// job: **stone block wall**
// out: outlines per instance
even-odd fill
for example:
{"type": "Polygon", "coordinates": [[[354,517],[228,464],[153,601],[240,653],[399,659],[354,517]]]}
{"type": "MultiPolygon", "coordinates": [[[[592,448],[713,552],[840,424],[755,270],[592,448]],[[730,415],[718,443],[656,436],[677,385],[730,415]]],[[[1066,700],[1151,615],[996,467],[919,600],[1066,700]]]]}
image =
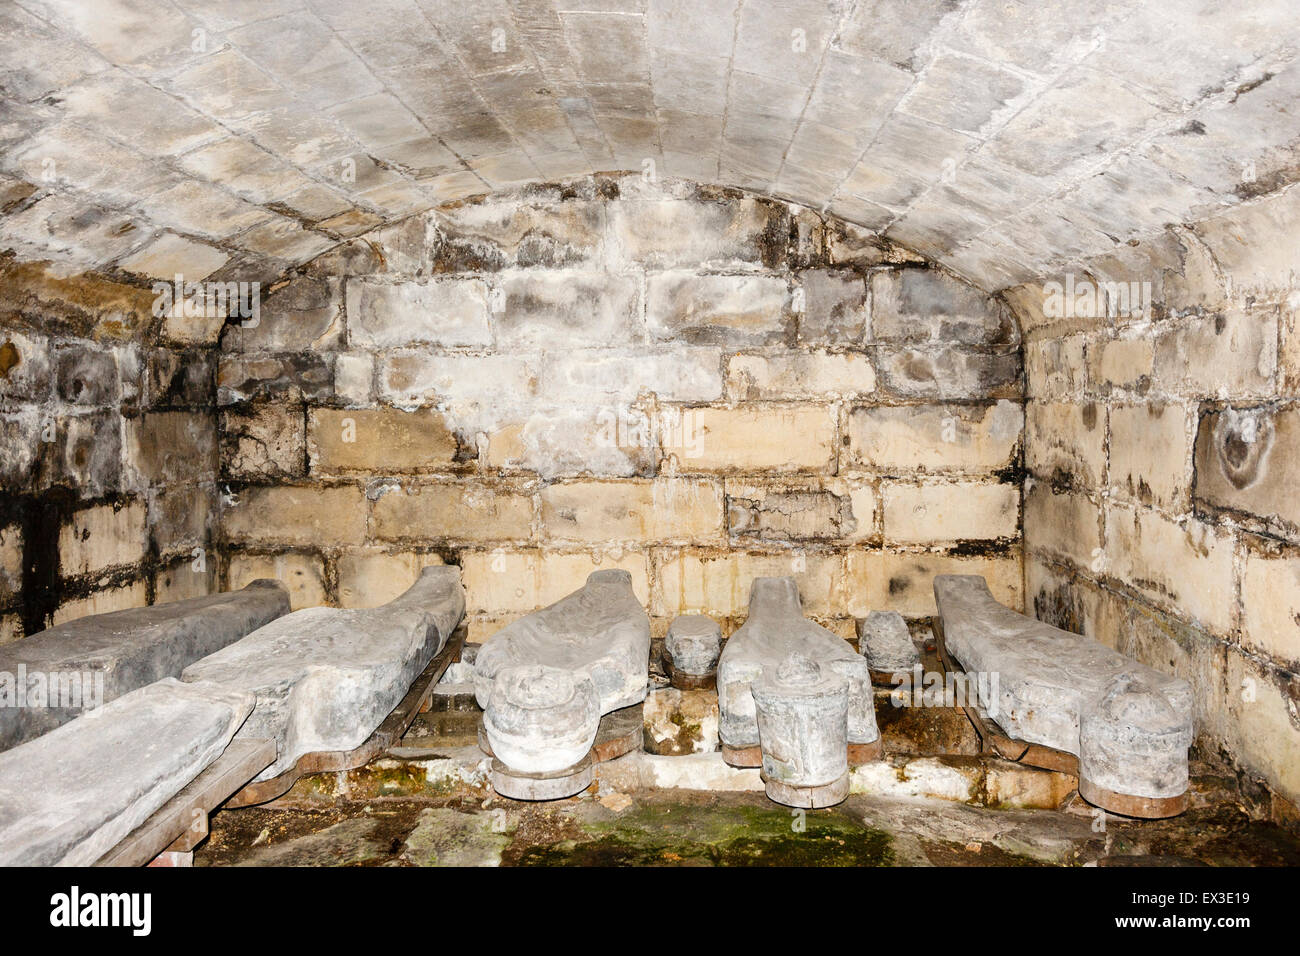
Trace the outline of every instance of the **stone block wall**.
{"type": "Polygon", "coordinates": [[[464,567],[473,641],[578,587],[596,567],[626,567],[661,633],[671,617],[689,610],[742,619],[753,576],[796,574],[810,614],[850,637],[855,616],[883,607],[922,617],[933,612],[930,577],[945,570],[983,573],[1007,602],[1021,606],[1020,509],[1021,376],[1018,332],[1005,306],[874,236],[799,207],[742,193],[628,176],[602,176],[463,203],[377,230],[317,258],[270,293],[257,328],[227,328],[217,377],[227,586],[235,587],[260,574],[285,578],[297,604],[377,605],[403,590],[423,563],[444,559],[464,567]]]}
{"type": "Polygon", "coordinates": [[[157,319],[153,314],[154,293],[148,288],[88,275],[66,278],[37,265],[0,261],[0,643],[15,640],[53,624],[86,615],[204,594],[216,586],[218,561],[211,551],[217,462],[216,416],[212,398],[218,322],[157,319]]]}
{"type": "Polygon", "coordinates": [[[1300,800],[1300,335],[1296,322],[1294,239],[1300,223],[1300,193],[1293,189],[1243,205],[1217,218],[1170,231],[1164,241],[1098,264],[1096,274],[1075,276],[1083,308],[1063,316],[1037,284],[1008,292],[1025,331],[1026,404],[1024,534],[1028,604],[1039,617],[1093,636],[1160,669],[1189,678],[1196,689],[1199,739],[1213,750],[1224,748],[1245,768],[1294,803],[1300,800]],[[1139,290],[1148,282],[1152,308],[1145,314],[1123,314],[1119,294],[1139,290]],[[1092,308],[1084,282],[1113,283],[1092,308]]]}

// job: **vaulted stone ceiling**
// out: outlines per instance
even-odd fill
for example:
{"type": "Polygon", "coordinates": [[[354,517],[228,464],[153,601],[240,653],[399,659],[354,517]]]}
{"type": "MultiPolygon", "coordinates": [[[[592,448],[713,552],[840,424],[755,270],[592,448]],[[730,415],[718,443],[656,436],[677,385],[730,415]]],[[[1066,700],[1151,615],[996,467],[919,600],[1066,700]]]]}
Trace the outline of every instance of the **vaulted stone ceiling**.
{"type": "Polygon", "coordinates": [[[0,4],[0,248],[70,270],[117,269],[146,276],[264,278],[309,259],[339,240],[437,204],[527,181],[554,181],[602,170],[630,170],[731,185],[788,198],[881,232],[992,290],[1080,261],[1285,185],[1298,175],[1300,18],[1291,2],[1256,0],[501,0],[3,0],[0,4]]]}

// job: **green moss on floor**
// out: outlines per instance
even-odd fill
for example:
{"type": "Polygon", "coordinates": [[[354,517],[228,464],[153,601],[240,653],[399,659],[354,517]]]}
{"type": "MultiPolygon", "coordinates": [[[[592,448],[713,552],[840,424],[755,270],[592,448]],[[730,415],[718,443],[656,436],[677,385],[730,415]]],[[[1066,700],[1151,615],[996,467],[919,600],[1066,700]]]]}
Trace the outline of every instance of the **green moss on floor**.
{"type": "Polygon", "coordinates": [[[800,812],[773,804],[760,793],[669,790],[582,796],[551,803],[523,803],[491,797],[407,800],[388,796],[315,808],[260,807],[218,812],[213,816],[211,837],[196,852],[197,865],[426,866],[467,865],[542,866],[618,865],[653,866],[1011,866],[1148,865],[1175,858],[1215,865],[1300,865],[1300,839],[1229,804],[1197,809],[1167,821],[1130,821],[1110,817],[1099,831],[1092,812],[996,810],[942,801],[891,800],[855,794],[834,809],[800,812]]]}
{"type": "Polygon", "coordinates": [[[883,831],[859,825],[831,811],[809,811],[800,815],[787,810],[750,807],[643,805],[612,820],[579,821],[583,836],[544,846],[532,844],[502,858],[520,866],[651,865],[756,866],[888,866],[894,862],[891,837],[883,831]]]}

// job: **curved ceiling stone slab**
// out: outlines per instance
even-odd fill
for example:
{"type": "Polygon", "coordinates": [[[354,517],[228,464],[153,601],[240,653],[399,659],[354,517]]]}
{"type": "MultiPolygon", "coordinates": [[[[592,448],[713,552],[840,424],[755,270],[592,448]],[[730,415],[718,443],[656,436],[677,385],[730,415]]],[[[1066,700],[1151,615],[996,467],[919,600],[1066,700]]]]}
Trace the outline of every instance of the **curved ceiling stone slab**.
{"type": "Polygon", "coordinates": [[[1286,3],[1104,0],[668,0],[266,0],[11,0],[0,8],[0,248],[68,271],[117,270],[149,277],[268,279],[345,239],[435,205],[517,184],[622,170],[736,186],[798,202],[877,231],[993,291],[1158,235],[1168,223],[1193,221],[1297,178],[1300,21],[1286,3]]]}

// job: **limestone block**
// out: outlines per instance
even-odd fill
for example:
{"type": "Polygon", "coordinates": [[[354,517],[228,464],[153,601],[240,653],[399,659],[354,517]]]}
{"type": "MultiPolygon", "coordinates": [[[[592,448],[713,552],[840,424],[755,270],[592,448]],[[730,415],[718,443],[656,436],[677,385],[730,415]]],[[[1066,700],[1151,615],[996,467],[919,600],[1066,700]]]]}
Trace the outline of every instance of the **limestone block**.
{"type": "Polygon", "coordinates": [[[210,564],[200,570],[196,567],[193,559],[187,556],[154,573],[153,580],[155,605],[203,597],[218,591],[216,564],[210,564]]]}
{"type": "Polygon", "coordinates": [[[1021,365],[1018,353],[989,353],[954,347],[912,348],[883,344],[878,351],[878,373],[881,387],[894,395],[905,398],[948,399],[1014,398],[1019,397],[1021,365]]]}
{"type": "MultiPolygon", "coordinates": [[[[216,180],[228,183],[232,191],[255,203],[263,203],[287,197],[311,185],[311,181],[296,173],[246,140],[234,136],[188,153],[180,163],[187,171],[209,181],[216,180]]],[[[226,76],[239,76],[235,82],[242,93],[249,81],[245,61],[241,56],[237,67],[224,62],[219,70],[223,75],[219,82],[230,83],[226,76]]],[[[203,82],[196,77],[193,82],[203,82]]]]}
{"type": "Polygon", "coordinates": [[[885,482],[882,486],[885,541],[897,544],[923,544],[969,540],[1010,539],[1016,537],[1019,527],[1020,487],[1012,484],[963,481],[938,482],[930,480],[923,483],[885,482]]]}
{"type": "Polygon", "coordinates": [[[59,865],[88,866],[104,855],[220,756],[252,709],[252,696],[206,683],[186,684],[169,677],[121,696],[96,713],[84,715],[32,741],[0,754],[0,865],[47,866],[59,865]]]}
{"type": "Polygon", "coordinates": [[[1247,551],[1241,577],[1242,634],[1243,644],[1255,651],[1265,654],[1295,671],[1300,660],[1300,588],[1300,557],[1293,554],[1270,554],[1247,551]]]}
{"type": "Polygon", "coordinates": [[[433,354],[425,350],[403,350],[386,351],[378,359],[378,395],[381,399],[403,407],[438,404],[457,410],[468,407],[497,405],[509,394],[517,403],[537,398],[543,367],[536,356],[488,354],[433,354]]]}
{"type": "Polygon", "coordinates": [[[849,442],[845,452],[848,461],[857,466],[893,473],[900,471],[996,471],[1012,463],[1024,425],[1024,411],[1018,403],[1003,400],[987,405],[924,405],[855,407],[849,412],[847,429],[849,442]]]}
{"type": "Polygon", "coordinates": [[[610,542],[644,543],[677,541],[696,543],[720,542],[723,522],[723,499],[721,483],[707,479],[683,478],[662,478],[649,481],[571,481],[548,485],[541,492],[541,516],[543,533],[548,540],[591,543],[610,542]]]}
{"type": "Polygon", "coordinates": [[[83,346],[58,349],[54,354],[54,370],[56,391],[59,398],[70,404],[92,406],[118,403],[121,397],[121,386],[118,363],[113,352],[109,350],[100,350],[83,346]]]}
{"type": "Polygon", "coordinates": [[[617,558],[593,552],[560,553],[553,550],[497,548],[489,550],[462,552],[462,562],[470,603],[470,612],[475,614],[516,616],[545,607],[581,587],[591,573],[602,568],[614,568],[631,574],[634,593],[640,598],[649,594],[648,573],[648,555],[642,552],[622,552],[617,558]]]}
{"type": "Polygon", "coordinates": [[[871,325],[873,338],[878,341],[889,341],[975,345],[1003,345],[1018,343],[1018,334],[1014,319],[995,300],[971,286],[941,272],[930,270],[905,269],[877,272],[871,278],[871,325]]]}
{"type": "Polygon", "coordinates": [[[649,268],[758,266],[769,258],[766,246],[768,231],[781,214],[777,208],[755,199],[744,198],[736,201],[691,203],[672,200],[620,202],[610,204],[610,227],[616,261],[641,264],[649,268]]]}
{"type": "Polygon", "coordinates": [[[1138,659],[1152,659],[1134,650],[1131,643],[1121,647],[1120,636],[1131,633],[1125,599],[1096,585],[1091,579],[1060,565],[1057,561],[1038,556],[1031,548],[1025,559],[1026,607],[1038,619],[1070,631],[1080,633],[1138,659]]]}
{"type": "Polygon", "coordinates": [[[1031,479],[1026,484],[1024,509],[1025,545],[1030,551],[1066,559],[1079,568],[1091,568],[1101,553],[1101,509],[1084,494],[1073,492],[1057,492],[1047,483],[1031,479]]]}
{"type": "Polygon", "coordinates": [[[722,554],[685,549],[678,552],[666,550],[658,557],[658,574],[651,612],[657,617],[671,617],[688,612],[727,617],[744,614],[751,597],[752,588],[746,589],[744,582],[752,582],[756,577],[791,575],[795,577],[809,613],[821,617],[830,617],[838,612],[838,588],[843,577],[840,556],[819,551],[772,553],[755,553],[733,550],[722,554]]]}
{"type": "MultiPolygon", "coordinates": [[[[283,204],[309,220],[322,221],[330,219],[347,211],[348,203],[337,193],[314,182],[282,200],[283,204]]],[[[344,246],[335,246],[325,255],[312,260],[313,265],[320,264],[322,259],[328,259],[335,254],[341,254],[341,258],[353,250],[344,250],[344,246]]],[[[353,274],[344,269],[339,269],[334,274],[353,274]]],[[[377,234],[373,241],[380,246],[380,238],[377,234]]],[[[359,244],[369,250],[364,242],[359,244]]],[[[212,59],[219,59],[220,53],[212,59]]],[[[387,243],[382,243],[383,247],[387,248],[387,243]]]]}
{"type": "Polygon", "coordinates": [[[40,402],[48,397],[52,381],[51,366],[51,352],[48,339],[43,336],[28,335],[15,330],[6,329],[0,336],[0,398],[40,402]]]}
{"type": "Polygon", "coordinates": [[[294,261],[303,261],[323,252],[333,244],[331,238],[320,233],[304,229],[298,222],[284,218],[276,218],[251,228],[229,241],[252,253],[256,253],[269,257],[294,261]]]}
{"type": "Polygon", "coordinates": [[[1146,594],[1153,603],[1189,617],[1214,633],[1226,635],[1233,631],[1232,603],[1223,597],[1233,588],[1233,543],[1231,538],[1210,525],[1190,518],[1179,523],[1143,508],[1129,510],[1119,506],[1107,506],[1105,514],[1106,540],[1105,562],[1107,571],[1146,594]]]}
{"type": "Polygon", "coordinates": [[[499,674],[515,665],[536,664],[570,673],[576,681],[589,680],[598,694],[600,715],[643,701],[647,691],[650,638],[649,619],[633,592],[631,575],[621,569],[592,571],[583,587],[542,610],[527,615],[504,628],[483,644],[475,660],[475,693],[480,705],[487,707],[499,674]]]}
{"type": "Polygon", "coordinates": [[[869,333],[866,283],[861,276],[850,272],[835,272],[824,270],[810,270],[799,273],[800,288],[803,294],[803,309],[798,318],[798,341],[802,344],[825,345],[855,345],[864,343],[869,333]]]}
{"type": "Polygon", "coordinates": [[[1228,712],[1225,740],[1230,751],[1240,759],[1257,768],[1287,800],[1300,801],[1300,767],[1294,757],[1300,744],[1300,729],[1297,725],[1297,711],[1300,707],[1300,684],[1293,675],[1278,671],[1233,648],[1227,649],[1223,681],[1228,690],[1226,701],[1228,712]]]}
{"type": "Polygon", "coordinates": [[[146,351],[142,403],[144,408],[175,407],[206,408],[212,401],[211,391],[217,362],[213,351],[182,351],[160,348],[146,351]]]}
{"type": "Polygon", "coordinates": [[[246,401],[265,400],[288,402],[307,402],[330,401],[333,396],[333,356],[325,353],[305,352],[282,355],[229,353],[221,356],[217,372],[217,405],[224,406],[246,401]]]}
{"type": "Polygon", "coordinates": [[[970,133],[978,133],[987,128],[999,126],[1030,99],[1026,94],[1026,81],[1020,74],[1001,69],[997,65],[976,60],[972,65],[967,57],[945,53],[930,63],[907,100],[910,114],[945,127],[970,133]]]}
{"type": "Polygon", "coordinates": [[[95,591],[84,597],[62,603],[52,616],[52,624],[56,626],[88,616],[103,614],[144,606],[147,602],[147,587],[144,579],[128,585],[112,586],[95,591]]]}
{"type": "Polygon", "coordinates": [[[852,397],[859,398],[871,395],[876,388],[876,376],[869,356],[863,352],[840,352],[809,351],[774,354],[736,354],[727,362],[727,392],[732,401],[756,401],[780,399],[852,397]]]}
{"type": "Polygon", "coordinates": [[[221,460],[223,472],[231,478],[282,478],[303,476],[306,466],[305,446],[306,439],[304,411],[300,405],[263,404],[223,410],[221,414],[221,460]]]}
{"type": "Polygon", "coordinates": [[[271,544],[294,547],[320,547],[324,544],[336,546],[361,543],[365,535],[367,522],[365,496],[359,487],[343,485],[330,487],[264,486],[245,488],[223,510],[223,530],[228,539],[236,543],[271,544]]]}
{"type": "Polygon", "coordinates": [[[311,408],[308,413],[307,451],[311,469],[314,474],[334,474],[350,472],[405,472],[435,470],[451,463],[457,451],[457,439],[440,412],[429,409],[408,412],[393,408],[386,407],[374,409],[345,409],[311,408]]]}
{"type": "Polygon", "coordinates": [[[1188,431],[1189,420],[1188,409],[1182,404],[1153,402],[1139,405],[1112,405],[1110,409],[1110,438],[1109,485],[1130,499],[1177,513],[1184,510],[1189,490],[1188,474],[1191,442],[1188,431]]]}
{"type": "MultiPolygon", "coordinates": [[[[304,266],[304,271],[315,276],[346,278],[371,275],[384,270],[385,261],[366,237],[341,243],[325,253],[313,259],[304,266]]],[[[284,200],[286,205],[296,208],[307,205],[316,206],[316,212],[328,213],[333,210],[345,208],[345,204],[339,196],[315,184],[310,185],[284,200]]],[[[397,272],[405,271],[398,267],[397,272]]]]}
{"type": "MultiPolygon", "coordinates": [[[[51,462],[49,476],[39,474],[41,483],[63,482],[81,489],[83,494],[96,496],[143,484],[139,478],[127,472],[124,465],[123,421],[116,412],[105,411],[70,417],[56,423],[56,438],[52,452],[46,460],[51,462]]],[[[7,487],[20,489],[38,478],[38,471],[32,467],[36,455],[44,446],[31,441],[30,436],[39,432],[48,420],[32,408],[30,418],[21,414],[6,421],[0,417],[0,447],[5,451],[0,457],[0,473],[5,475],[7,487]],[[9,426],[20,423],[20,430],[10,431],[9,426]]],[[[127,429],[133,428],[128,419],[127,429]]]]}
{"type": "Polygon", "coordinates": [[[494,634],[508,624],[522,616],[518,611],[496,616],[479,615],[466,618],[464,625],[466,629],[466,644],[477,646],[483,643],[494,634]]]}
{"type": "Polygon", "coordinates": [[[1150,388],[1154,370],[1155,346],[1151,329],[1142,328],[1114,338],[1107,337],[1089,342],[1086,354],[1087,377],[1101,389],[1121,389],[1142,394],[1150,388]]]}
{"type": "Polygon", "coordinates": [[[717,684],[721,717],[720,731],[723,744],[738,749],[759,745],[759,727],[752,686],[768,669],[775,669],[792,653],[813,660],[823,669],[847,680],[847,743],[870,744],[879,739],[867,662],[844,640],[803,617],[798,588],[793,577],[759,578],[753,580],[747,622],[730,637],[719,660],[717,684]]]}
{"type": "Polygon", "coordinates": [[[339,280],[311,277],[299,277],[274,290],[261,302],[256,325],[248,320],[229,326],[222,342],[223,348],[234,351],[266,350],[271,351],[299,351],[307,349],[331,349],[339,346],[343,330],[342,297],[339,280]]]}
{"type": "Polygon", "coordinates": [[[815,4],[790,3],[776,7],[757,9],[740,9],[735,18],[737,26],[734,59],[749,74],[792,84],[801,89],[812,83],[820,69],[820,59],[839,23],[839,14],[830,14],[815,4]],[[795,29],[803,29],[803,43],[789,42],[795,29]]]}
{"type": "Polygon", "coordinates": [[[607,402],[631,402],[646,393],[653,393],[664,401],[714,401],[722,397],[721,367],[722,350],[709,347],[694,348],[677,346],[666,350],[626,352],[607,349],[580,349],[548,354],[541,366],[540,392],[555,401],[567,400],[581,404],[607,402]]]}
{"type": "Polygon", "coordinates": [[[374,397],[373,385],[375,362],[373,355],[365,352],[345,352],[337,354],[335,362],[335,392],[338,400],[350,407],[360,407],[370,405],[374,397]]]}
{"type": "Polygon", "coordinates": [[[138,418],[125,420],[125,475],[139,486],[182,481],[209,481],[216,470],[218,451],[215,416],[207,411],[177,411],[146,412],[138,418]]]}
{"type": "Polygon", "coordinates": [[[615,343],[630,342],[640,313],[640,285],[632,278],[596,273],[563,270],[551,271],[512,270],[500,274],[500,307],[490,315],[497,346],[504,349],[547,348],[557,341],[563,341],[567,347],[606,347],[615,343]]]}
{"type": "Polygon", "coordinates": [[[592,201],[572,200],[561,203],[473,202],[436,212],[434,220],[439,234],[438,263],[454,268],[470,260],[495,269],[512,267],[558,267],[591,262],[598,263],[603,258],[606,210],[604,204],[592,201]]]}
{"type": "Polygon", "coordinates": [[[550,549],[537,551],[538,595],[540,605],[552,604],[583,586],[593,572],[603,569],[625,573],[630,576],[632,589],[638,603],[645,606],[649,592],[649,556],[646,552],[628,551],[615,547],[607,551],[589,550],[565,553],[558,553],[550,549]]]}
{"type": "Polygon", "coordinates": [[[203,243],[198,243],[170,233],[164,233],[148,245],[121,260],[118,264],[123,270],[170,282],[176,274],[182,273],[192,281],[202,280],[214,272],[229,260],[229,255],[203,243]]]}
{"type": "Polygon", "coordinates": [[[185,315],[183,311],[174,309],[165,314],[160,331],[160,340],[169,345],[192,346],[212,345],[217,343],[225,327],[226,317],[217,310],[201,310],[198,315],[193,316],[185,315]]]}
{"type": "Polygon", "coordinates": [[[937,799],[975,804],[980,802],[983,768],[977,762],[958,762],[949,757],[922,757],[909,758],[901,767],[883,761],[871,762],[850,770],[850,792],[889,797],[937,799]]]}
{"type": "Polygon", "coordinates": [[[1278,318],[1276,312],[1258,313],[1228,312],[1220,315],[1185,317],[1159,336],[1155,349],[1155,380],[1161,390],[1189,396],[1213,398],[1270,395],[1277,362],[1278,318]]]}
{"type": "Polygon", "coordinates": [[[883,673],[893,673],[907,671],[920,662],[920,655],[904,619],[898,612],[874,610],[858,622],[859,650],[868,663],[870,670],[883,673]]]}
{"type": "MultiPolygon", "coordinates": [[[[234,197],[213,185],[194,180],[184,181],[149,198],[141,207],[144,212],[161,224],[192,234],[223,238],[228,238],[250,228],[270,221],[273,214],[234,197]]],[[[124,103],[118,102],[104,111],[106,115],[126,107],[124,103]]],[[[132,139],[124,130],[118,130],[118,138],[132,139]]],[[[166,100],[163,113],[169,110],[172,101],[166,100]]],[[[216,335],[208,340],[215,343],[216,335]]]]}
{"type": "Polygon", "coordinates": [[[408,485],[387,491],[374,503],[373,534],[379,540],[426,542],[430,540],[493,541],[526,541],[532,537],[533,499],[529,489],[510,485],[441,482],[421,485],[408,485]]]}
{"type": "Polygon", "coordinates": [[[272,579],[281,583],[288,590],[290,610],[296,611],[304,608],[321,606],[328,603],[323,560],[316,555],[290,552],[271,555],[237,553],[229,555],[227,565],[229,585],[233,589],[241,588],[258,579],[272,579]]]}
{"type": "Polygon", "coordinates": [[[1095,621],[1094,630],[1100,635],[1103,628],[1113,628],[1108,636],[1120,653],[1152,665],[1163,672],[1188,681],[1193,688],[1194,704],[1193,721],[1197,734],[1207,739],[1232,740],[1232,708],[1241,686],[1223,678],[1232,652],[1221,640],[1197,625],[1190,625],[1139,600],[1110,599],[1103,593],[1100,600],[1094,599],[1090,616],[1095,621]]]}
{"type": "Polygon", "coordinates": [[[1088,489],[1099,487],[1103,478],[1105,463],[1106,406],[1091,402],[1073,403],[1049,403],[1029,402],[1026,409],[1025,448],[1026,467],[1036,476],[1049,479],[1063,476],[1088,489]]]}
{"type": "Polygon", "coordinates": [[[411,684],[443,646],[464,615],[465,603],[459,568],[439,565],[425,568],[416,583],[401,596],[378,608],[366,610],[315,608],[296,611],[257,630],[245,638],[186,667],[181,676],[185,682],[211,682],[229,690],[253,695],[256,700],[252,713],[238,732],[241,737],[277,740],[277,759],[257,780],[270,779],[291,768],[303,754],[322,751],[351,751],[364,743],[407,693],[411,684]]]}
{"type": "Polygon", "coordinates": [[[1055,810],[1062,806],[1077,787],[1077,776],[1049,771],[1000,760],[988,760],[984,777],[985,805],[1002,809],[1038,809],[1055,810]]]}
{"type": "Polygon", "coordinates": [[[647,327],[656,341],[686,341],[693,344],[738,347],[778,343],[784,339],[790,319],[788,311],[788,288],[784,279],[771,276],[729,275],[701,275],[673,272],[649,277],[647,291],[647,327]]]}
{"type": "Polygon", "coordinates": [[[1095,641],[1025,617],[996,602],[983,579],[973,575],[939,575],[933,584],[948,650],[972,678],[980,706],[1011,737],[1073,753],[1080,756],[1081,794],[1102,806],[1114,806],[1114,795],[1176,801],[1187,788],[1186,751],[1192,739],[1193,690],[1187,681],[1162,674],[1095,641]]]}
{"type": "MultiPolygon", "coordinates": [[[[18,492],[33,490],[36,481],[38,453],[42,446],[31,440],[31,436],[39,433],[48,420],[34,407],[28,406],[17,413],[0,415],[0,479],[6,488],[18,492]]],[[[90,484],[102,493],[102,485],[111,480],[114,484],[120,472],[120,424],[116,422],[109,423],[107,415],[74,419],[64,428],[89,432],[97,427],[107,435],[111,435],[118,441],[111,462],[100,460],[101,474],[90,484]]],[[[96,446],[83,437],[81,443],[85,452],[96,446]]],[[[65,432],[65,444],[72,437],[65,432]]]]}
{"type": "Polygon", "coordinates": [[[121,506],[100,505],[74,513],[60,530],[58,542],[61,572],[67,576],[95,573],[111,567],[137,563],[145,556],[147,510],[144,502],[130,502],[121,506]]]}
{"type": "Polygon", "coordinates": [[[825,540],[851,542],[868,540],[876,535],[877,492],[874,482],[865,479],[817,478],[800,478],[750,481],[739,479],[726,479],[727,531],[731,537],[780,542],[825,540]]]}
{"type": "Polygon", "coordinates": [[[1120,141],[1129,142],[1156,112],[1156,106],[1130,92],[1108,73],[1100,72],[1094,75],[1082,75],[1053,89],[1015,117],[1004,129],[994,156],[1038,177],[1062,171],[1094,151],[1114,149],[1120,141]],[[1079,128],[1062,140],[1050,136],[1047,131],[1070,111],[1068,104],[1079,102],[1105,103],[1112,118],[1105,128],[1079,128]]]}
{"type": "Polygon", "coordinates": [[[370,551],[358,551],[341,554],[337,559],[339,607],[348,608],[372,608],[385,604],[394,599],[414,584],[424,566],[438,562],[436,556],[411,552],[390,553],[370,551]]]}
{"type": "Polygon", "coordinates": [[[0,606],[8,606],[21,590],[23,554],[22,531],[18,524],[0,527],[0,606]]]}
{"type": "Polygon", "coordinates": [[[1044,402],[1078,399],[1088,384],[1090,366],[1085,364],[1085,349],[1090,359],[1094,353],[1084,334],[1075,334],[1054,338],[1037,338],[1024,343],[1026,391],[1028,398],[1044,402]]]}
{"type": "MultiPolygon", "coordinates": [[[[32,202],[24,205],[21,198],[7,217],[6,227],[8,245],[25,259],[53,259],[59,272],[72,274],[93,267],[96,263],[122,256],[140,243],[141,237],[128,217],[100,206],[77,203],[69,196],[52,193],[45,193],[32,202]]],[[[154,175],[147,164],[129,153],[121,151],[105,162],[130,159],[136,167],[130,171],[142,175],[147,188],[162,188],[162,178],[154,175]]],[[[25,164],[31,170],[39,169],[42,157],[50,154],[33,155],[29,147],[25,164]]],[[[109,145],[104,141],[97,142],[87,136],[81,145],[97,147],[109,145]]],[[[17,124],[9,123],[6,138],[10,143],[17,124]]],[[[85,164],[81,157],[59,157],[53,161],[60,164],[65,158],[85,164]]],[[[39,175],[30,175],[26,178],[39,181],[39,175]]]]}
{"type": "Polygon", "coordinates": [[[347,282],[347,307],[349,341],[353,347],[388,348],[419,344],[453,347],[481,347],[490,345],[492,340],[488,317],[488,286],[481,279],[441,279],[392,283],[353,278],[347,282]]]}
{"type": "Polygon", "coordinates": [[[937,552],[903,552],[853,549],[845,557],[843,609],[855,617],[865,616],[872,609],[894,609],[909,618],[935,615],[933,579],[938,574],[978,574],[986,577],[999,600],[1013,607],[1023,607],[1022,559],[1018,549],[1012,548],[984,555],[968,555],[937,552]]]}
{"type": "Polygon", "coordinates": [[[514,420],[494,427],[488,432],[487,465],[491,467],[535,471],[544,479],[566,476],[625,477],[653,475],[656,454],[649,415],[636,407],[603,405],[583,407],[538,405],[514,420]]]}
{"type": "Polygon", "coordinates": [[[11,748],[46,733],[78,717],[82,713],[165,677],[177,677],[187,665],[236,641],[290,610],[286,590],[276,582],[261,579],[238,591],[82,617],[33,634],[23,640],[0,648],[0,673],[10,676],[9,694],[23,694],[26,706],[0,706],[0,750],[11,748]]]}
{"type": "MultiPolygon", "coordinates": [[[[352,209],[316,223],[316,228],[342,238],[355,237],[367,232],[384,221],[382,217],[376,214],[357,209],[352,209]]],[[[370,198],[376,198],[372,193],[370,198]]]]}
{"type": "Polygon", "coordinates": [[[662,407],[660,411],[660,431],[663,455],[675,458],[682,472],[715,471],[752,472],[828,471],[832,468],[836,425],[833,410],[824,406],[808,405],[749,405],[732,408],[703,407],[693,408],[662,407]]]}
{"type": "Polygon", "coordinates": [[[1293,235],[1297,218],[1297,197],[1289,191],[1282,191],[1264,202],[1241,203],[1218,216],[1197,224],[1195,232],[1206,243],[1218,269],[1232,278],[1234,290],[1240,295],[1254,297],[1270,302],[1283,300],[1294,291],[1294,263],[1288,249],[1289,237],[1293,235]]]}

